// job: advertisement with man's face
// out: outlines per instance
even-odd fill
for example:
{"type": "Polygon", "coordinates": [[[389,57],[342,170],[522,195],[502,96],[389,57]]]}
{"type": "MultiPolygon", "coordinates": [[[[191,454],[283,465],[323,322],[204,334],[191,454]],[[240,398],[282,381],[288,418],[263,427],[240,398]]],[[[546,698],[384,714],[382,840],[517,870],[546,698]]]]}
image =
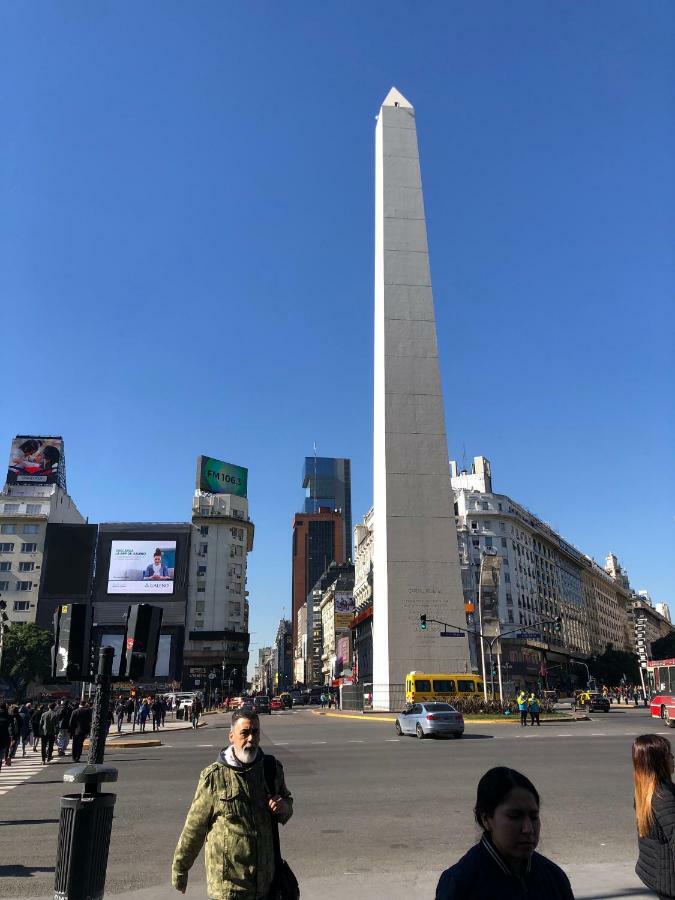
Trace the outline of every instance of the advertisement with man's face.
{"type": "Polygon", "coordinates": [[[12,442],[7,477],[7,484],[58,484],[65,489],[65,473],[63,461],[63,440],[59,437],[44,437],[23,435],[15,438],[12,442]]]}
{"type": "Polygon", "coordinates": [[[174,578],[176,558],[176,540],[125,540],[112,540],[107,590],[108,594],[126,594],[163,595],[172,594],[174,590],[174,578]]]}

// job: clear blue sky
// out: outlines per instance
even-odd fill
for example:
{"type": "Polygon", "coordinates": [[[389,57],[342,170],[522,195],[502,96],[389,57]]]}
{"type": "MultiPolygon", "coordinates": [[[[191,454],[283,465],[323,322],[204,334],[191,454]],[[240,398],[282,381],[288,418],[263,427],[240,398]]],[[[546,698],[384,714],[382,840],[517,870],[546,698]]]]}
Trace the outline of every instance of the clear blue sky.
{"type": "Polygon", "coordinates": [[[69,491],[90,520],[185,520],[189,517],[196,456],[202,452],[250,467],[250,508],[257,532],[248,570],[254,647],[268,641],[290,597],[291,519],[301,503],[300,465],[316,440],[320,455],[352,457],[354,521],[368,509],[372,495],[373,118],[392,84],[416,106],[451,457],[486,455],[492,460],[495,488],[528,506],[597,560],[616,551],[637,589],[648,589],[655,600],[674,601],[673,304],[675,281],[675,6],[670,2],[335,2],[4,3],[0,16],[1,153],[0,292],[4,326],[0,450],[15,433],[63,433],[66,443],[69,491]]]}

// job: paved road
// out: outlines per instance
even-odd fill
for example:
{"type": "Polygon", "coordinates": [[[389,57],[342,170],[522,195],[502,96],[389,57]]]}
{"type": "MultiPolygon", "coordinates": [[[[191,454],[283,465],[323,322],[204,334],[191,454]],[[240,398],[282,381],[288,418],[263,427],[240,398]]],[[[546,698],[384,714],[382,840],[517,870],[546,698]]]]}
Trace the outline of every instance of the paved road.
{"type": "MultiPolygon", "coordinates": [[[[282,832],[283,849],[300,879],[304,900],[350,897],[374,900],[432,896],[438,875],[473,843],[477,835],[471,812],[478,778],[491,766],[502,763],[519,768],[530,776],[542,794],[542,849],[570,873],[578,898],[647,897],[632,873],[636,852],[631,790],[630,747],[632,737],[645,731],[668,732],[644,710],[613,707],[609,714],[594,714],[590,722],[521,729],[518,725],[469,725],[463,741],[421,741],[407,737],[397,738],[391,724],[362,718],[341,719],[304,709],[263,718],[263,747],[281,758],[296,802],[296,815],[282,832]]],[[[166,734],[164,747],[116,751],[105,759],[119,767],[120,776],[106,892],[133,895],[138,900],[171,896],[168,881],[172,851],[200,772],[228,739],[225,718],[215,716],[203,730],[166,734]]],[[[51,765],[0,798],[0,897],[47,897],[52,889],[55,844],[63,762],[51,765]]],[[[188,897],[205,897],[202,858],[194,867],[188,897]]]]}

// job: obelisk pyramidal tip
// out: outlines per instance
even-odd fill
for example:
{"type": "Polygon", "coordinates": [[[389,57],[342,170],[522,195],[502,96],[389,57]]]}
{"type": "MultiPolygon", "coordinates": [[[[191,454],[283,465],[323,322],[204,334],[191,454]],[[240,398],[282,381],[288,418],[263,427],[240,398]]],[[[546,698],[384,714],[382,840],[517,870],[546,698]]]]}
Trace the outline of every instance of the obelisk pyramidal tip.
{"type": "Polygon", "coordinates": [[[394,87],[381,105],[376,128],[375,208],[374,497],[374,526],[373,705],[378,709],[399,709],[406,675],[412,670],[429,673],[463,673],[471,670],[467,638],[443,639],[436,626],[421,632],[419,615],[460,627],[466,623],[452,497],[420,169],[415,116],[411,103],[394,87]]]}
{"type": "Polygon", "coordinates": [[[396,107],[397,106],[401,108],[413,109],[412,105],[398,90],[394,85],[387,95],[382,104],[383,107],[386,106],[396,107]]]}

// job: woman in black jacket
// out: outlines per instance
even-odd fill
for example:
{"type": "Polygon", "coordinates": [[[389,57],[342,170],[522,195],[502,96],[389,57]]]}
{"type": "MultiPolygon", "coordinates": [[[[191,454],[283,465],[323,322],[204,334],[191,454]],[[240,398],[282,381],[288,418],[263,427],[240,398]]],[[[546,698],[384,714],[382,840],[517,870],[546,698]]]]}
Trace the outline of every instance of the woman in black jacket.
{"type": "Polygon", "coordinates": [[[497,767],[488,771],[478,783],[475,818],[483,833],[480,842],[465,854],[460,861],[443,873],[437,886],[436,900],[484,900],[491,897],[508,900],[574,900],[569,880],[560,867],[534,851],[538,843],[540,829],[538,792],[528,778],[517,771],[506,767],[497,767]]]}
{"type": "Polygon", "coordinates": [[[665,738],[655,734],[646,734],[637,737],[632,746],[632,757],[634,773],[634,794],[639,850],[636,872],[640,879],[663,900],[675,897],[675,787],[672,781],[672,775],[675,765],[670,742],[665,738]]]}

